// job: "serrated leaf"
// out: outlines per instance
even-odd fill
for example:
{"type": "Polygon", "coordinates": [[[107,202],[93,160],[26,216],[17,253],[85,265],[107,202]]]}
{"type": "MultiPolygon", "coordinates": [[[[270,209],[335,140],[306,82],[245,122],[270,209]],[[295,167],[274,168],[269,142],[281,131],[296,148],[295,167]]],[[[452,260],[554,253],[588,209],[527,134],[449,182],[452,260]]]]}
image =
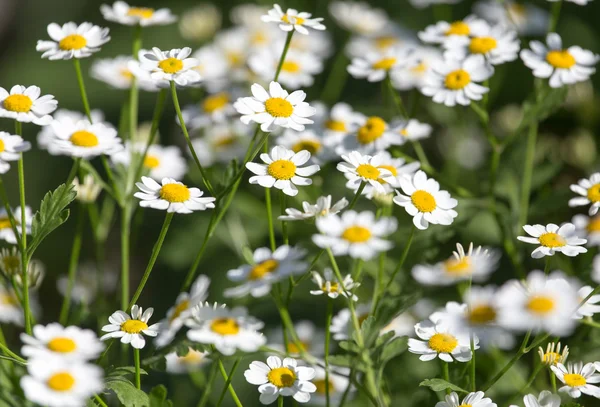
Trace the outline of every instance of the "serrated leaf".
{"type": "Polygon", "coordinates": [[[340,347],[345,350],[354,353],[359,353],[360,349],[356,343],[352,341],[341,341],[339,344],[340,347]]]}
{"type": "MultiPolygon", "coordinates": [[[[364,348],[368,349],[372,346],[379,335],[379,330],[376,325],[375,317],[369,315],[362,323],[360,328],[364,343],[364,348]]],[[[357,336],[355,332],[353,335],[354,340],[358,343],[357,336]]]]}
{"type": "Polygon", "coordinates": [[[393,338],[395,334],[396,333],[392,330],[383,334],[378,337],[375,343],[375,348],[378,348],[386,344],[389,340],[393,338]]]}
{"type": "Polygon", "coordinates": [[[427,379],[421,382],[419,386],[428,387],[435,391],[443,391],[449,389],[458,392],[467,393],[469,392],[453,384],[442,379],[435,378],[433,379],[427,379]]]}
{"type": "Polygon", "coordinates": [[[568,88],[567,86],[554,89],[544,85],[539,91],[539,95],[537,100],[530,100],[524,103],[523,110],[523,118],[516,132],[519,133],[528,127],[532,123],[535,121],[541,121],[547,118],[559,108],[561,107],[565,100],[567,94],[568,88]]]}
{"type": "Polygon", "coordinates": [[[404,336],[405,337],[397,337],[393,339],[386,344],[385,344],[380,357],[381,363],[385,363],[390,360],[403,353],[407,350],[408,346],[408,337],[404,336]]]}
{"type": "Polygon", "coordinates": [[[106,382],[106,388],[114,392],[121,403],[126,407],[149,407],[150,404],[148,395],[134,386],[131,382],[120,380],[112,380],[106,382]]]}
{"type": "Polygon", "coordinates": [[[330,364],[332,365],[345,367],[349,367],[353,366],[355,362],[355,358],[350,355],[333,355],[328,358],[330,364]]]}
{"type": "Polygon", "coordinates": [[[158,385],[151,390],[149,394],[150,407],[172,407],[173,405],[171,401],[167,400],[167,391],[166,387],[162,385],[158,385]]]}

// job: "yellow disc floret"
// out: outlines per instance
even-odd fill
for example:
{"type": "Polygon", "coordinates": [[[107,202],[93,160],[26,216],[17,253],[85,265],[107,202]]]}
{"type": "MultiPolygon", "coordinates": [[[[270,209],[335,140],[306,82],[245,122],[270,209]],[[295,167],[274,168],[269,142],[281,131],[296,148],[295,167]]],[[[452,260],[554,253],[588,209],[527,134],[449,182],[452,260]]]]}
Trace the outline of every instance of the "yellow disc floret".
{"type": "Polygon", "coordinates": [[[137,17],[143,19],[148,19],[152,17],[154,13],[154,9],[150,8],[144,8],[132,7],[127,11],[127,15],[130,16],[137,17]]]}
{"type": "Polygon", "coordinates": [[[551,248],[562,247],[566,245],[566,241],[563,237],[556,233],[549,232],[543,234],[538,238],[541,245],[545,247],[551,248]]]}
{"type": "Polygon", "coordinates": [[[144,159],[144,164],[143,162],[144,167],[151,169],[157,168],[160,164],[160,160],[155,156],[147,155],[144,159]]]}
{"type": "Polygon", "coordinates": [[[586,385],[587,382],[585,378],[581,375],[579,374],[569,373],[564,375],[564,380],[565,384],[571,387],[577,387],[586,385]]]}
{"type": "Polygon", "coordinates": [[[476,324],[486,324],[495,321],[497,315],[496,310],[492,307],[486,304],[482,304],[482,305],[473,306],[468,314],[468,319],[471,323],[476,324]]]}
{"type": "Polygon", "coordinates": [[[533,313],[540,315],[544,315],[552,312],[555,307],[555,301],[551,298],[543,295],[534,296],[530,298],[526,305],[527,309],[533,313]]]}
{"type": "Polygon", "coordinates": [[[472,38],[469,47],[470,52],[476,54],[485,54],[489,52],[497,47],[497,42],[495,38],[491,37],[475,37],[477,38],[472,38]]]}
{"type": "Polygon", "coordinates": [[[345,123],[341,121],[331,120],[329,120],[325,122],[325,127],[329,130],[330,130],[338,132],[347,132],[347,129],[345,123]]]}
{"type": "Polygon", "coordinates": [[[596,184],[587,189],[587,198],[592,202],[599,202],[600,200],[600,184],[596,184]]]}
{"type": "Polygon", "coordinates": [[[248,278],[251,280],[256,280],[264,278],[267,275],[276,271],[279,266],[279,261],[272,259],[268,259],[263,262],[256,265],[252,268],[249,274],[248,278]]]}
{"type": "Polygon", "coordinates": [[[7,110],[14,112],[22,113],[29,112],[33,104],[33,102],[28,96],[20,94],[11,95],[4,99],[3,103],[3,107],[7,110]]]}
{"type": "Polygon", "coordinates": [[[99,143],[97,136],[89,131],[81,130],[82,131],[77,131],[72,134],[69,139],[71,143],[75,146],[80,147],[84,147],[88,148],[97,146],[99,143]]]}
{"type": "Polygon", "coordinates": [[[386,128],[386,124],[384,120],[379,117],[373,116],[374,117],[369,117],[364,125],[360,127],[357,133],[357,140],[362,144],[368,144],[373,142],[381,137],[384,133],[386,128]]]}
{"type": "Polygon", "coordinates": [[[185,185],[173,183],[171,184],[167,184],[161,187],[159,194],[160,198],[172,203],[178,203],[187,201],[190,197],[190,191],[185,185]]]}
{"type": "Polygon", "coordinates": [[[164,60],[162,60],[158,63],[158,67],[166,73],[169,74],[173,74],[178,72],[182,70],[183,68],[183,62],[179,59],[171,57],[164,60]]]}
{"type": "Polygon", "coordinates": [[[444,83],[446,88],[453,90],[458,90],[462,89],[468,85],[471,81],[470,74],[466,71],[462,69],[457,70],[453,71],[446,75],[444,83]]]}
{"type": "Polygon", "coordinates": [[[280,159],[275,161],[268,165],[267,169],[267,173],[274,178],[278,180],[289,180],[295,176],[296,169],[296,165],[292,161],[280,159]]]}
{"type": "Polygon", "coordinates": [[[281,69],[283,71],[293,73],[299,72],[301,67],[300,66],[297,62],[291,61],[286,61],[282,64],[281,69]]]}
{"type": "Polygon", "coordinates": [[[279,97],[270,98],[265,101],[265,109],[267,113],[274,117],[290,117],[293,113],[293,105],[288,101],[284,99],[279,97]]]}
{"type": "Polygon", "coordinates": [[[75,351],[77,347],[76,343],[72,339],[64,337],[57,337],[47,342],[47,348],[55,352],[62,353],[69,353],[75,351]]]}
{"type": "Polygon", "coordinates": [[[562,69],[568,69],[575,65],[576,61],[574,57],[566,50],[556,50],[554,51],[549,51],[546,56],[546,61],[555,68],[562,69]]]}
{"type": "Polygon", "coordinates": [[[66,51],[77,50],[84,48],[87,44],[86,38],[78,34],[72,34],[65,37],[59,41],[59,48],[66,51]]]}
{"type": "Polygon", "coordinates": [[[370,230],[364,227],[355,225],[348,228],[343,232],[341,237],[345,240],[352,243],[362,243],[367,241],[371,238],[371,234],[370,230]]]}
{"type": "Polygon", "coordinates": [[[469,34],[470,32],[470,26],[462,21],[457,21],[452,23],[451,23],[448,29],[446,30],[445,35],[460,35],[464,36],[469,34]]]}
{"type": "Polygon", "coordinates": [[[372,65],[373,70],[374,69],[381,70],[389,70],[396,64],[397,60],[396,58],[390,57],[388,58],[384,58],[379,60],[372,65]]]}
{"type": "Polygon", "coordinates": [[[363,178],[371,180],[378,180],[381,174],[381,173],[378,168],[370,164],[362,164],[358,166],[356,170],[357,174],[363,178]]]}
{"type": "Polygon", "coordinates": [[[421,190],[416,190],[411,196],[411,201],[416,208],[421,212],[431,212],[435,210],[437,206],[436,205],[436,201],[433,195],[427,191],[421,190]]]}
{"type": "Polygon", "coordinates": [[[235,319],[231,318],[217,318],[219,319],[214,319],[211,323],[210,327],[212,331],[220,335],[236,335],[240,331],[240,327],[238,323],[235,319]]]}
{"type": "Polygon", "coordinates": [[[300,151],[305,150],[309,152],[313,155],[320,151],[322,146],[320,142],[315,140],[311,140],[305,139],[306,140],[301,140],[296,143],[292,146],[292,150],[296,153],[300,151]]]}
{"type": "Polygon", "coordinates": [[[202,107],[205,112],[212,113],[219,110],[223,108],[228,104],[229,100],[229,96],[226,92],[222,92],[217,94],[206,97],[202,103],[202,107]]]}
{"type": "Polygon", "coordinates": [[[296,376],[294,372],[290,369],[286,367],[280,367],[271,370],[267,375],[269,382],[279,388],[290,387],[294,384],[296,380],[296,376]]]}
{"type": "Polygon", "coordinates": [[[60,372],[54,374],[48,378],[47,383],[48,387],[53,390],[59,392],[65,392],[71,390],[75,383],[75,379],[70,373],[66,372],[60,372]]]}
{"type": "Polygon", "coordinates": [[[123,331],[130,334],[138,334],[144,330],[148,329],[148,325],[144,322],[140,320],[131,319],[126,321],[121,324],[121,331],[123,331]]]}
{"type": "Polygon", "coordinates": [[[439,353],[451,353],[458,345],[458,340],[452,335],[445,333],[436,333],[429,339],[428,344],[431,349],[439,353]]]}

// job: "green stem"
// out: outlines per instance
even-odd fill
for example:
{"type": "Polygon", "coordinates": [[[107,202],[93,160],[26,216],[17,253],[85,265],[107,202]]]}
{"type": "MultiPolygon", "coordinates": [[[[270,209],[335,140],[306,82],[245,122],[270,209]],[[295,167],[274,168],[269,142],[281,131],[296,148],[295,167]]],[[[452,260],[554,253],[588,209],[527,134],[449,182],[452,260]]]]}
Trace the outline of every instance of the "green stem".
{"type": "Polygon", "coordinates": [[[333,313],[333,302],[331,298],[327,296],[327,306],[325,328],[325,354],[324,358],[325,366],[325,387],[326,403],[326,407],[330,407],[329,372],[329,361],[330,339],[330,327],[332,319],[333,313]]]}
{"type": "Polygon", "coordinates": [[[222,391],[218,400],[216,407],[220,407],[224,399],[226,393],[230,385],[234,374],[237,368],[241,361],[241,358],[237,358],[234,363],[230,371],[227,379],[225,383],[222,391]]]}
{"type": "Polygon", "coordinates": [[[101,159],[102,163],[113,191],[115,199],[119,205],[123,208],[125,205],[124,200],[123,200],[113,172],[106,156],[102,154],[101,159]]]}
{"type": "Polygon", "coordinates": [[[99,395],[94,395],[94,397],[95,401],[99,403],[101,407],[108,407],[108,406],[102,399],[99,395]]]}
{"type": "Polygon", "coordinates": [[[399,272],[403,265],[406,259],[411,245],[413,240],[416,228],[413,224],[408,239],[405,245],[399,261],[396,267],[392,273],[390,277],[389,283],[393,282],[398,272],[399,272]]]}
{"type": "Polygon", "coordinates": [[[552,4],[551,13],[551,18],[550,20],[548,32],[550,33],[555,32],[558,23],[561,10],[562,2],[562,0],[558,0],[560,1],[557,1],[552,4]]]}
{"type": "Polygon", "coordinates": [[[557,394],[557,388],[556,377],[554,373],[551,369],[548,369],[549,374],[552,387],[552,390],[554,394],[557,394]]]}
{"type": "Polygon", "coordinates": [[[284,401],[283,396],[280,395],[278,398],[278,407],[283,407],[284,403],[283,405],[284,401]]]}
{"type": "MultiPolygon", "coordinates": [[[[450,382],[449,373],[449,367],[447,362],[440,360],[442,371],[442,377],[446,382],[450,382]]],[[[446,394],[450,394],[450,389],[446,389],[446,394]]]]}
{"type": "Polygon", "coordinates": [[[208,380],[206,386],[204,390],[201,398],[198,404],[198,407],[205,407],[206,404],[208,400],[212,386],[218,372],[218,368],[217,363],[218,362],[214,361],[211,367],[209,374],[208,380]]]}
{"type": "Polygon", "coordinates": [[[546,256],[545,261],[544,273],[547,275],[549,274],[550,268],[550,256],[546,256]]]}
{"type": "Polygon", "coordinates": [[[351,35],[348,33],[339,48],[333,61],[330,72],[325,82],[321,95],[320,100],[324,101],[326,104],[331,105],[339,100],[348,76],[347,67],[348,63],[348,59],[345,53],[345,50],[347,42],[351,35]]]}
{"type": "Polygon", "coordinates": [[[347,209],[348,210],[349,210],[353,209],[358,199],[361,195],[363,191],[366,186],[367,182],[366,181],[362,181],[354,196],[347,209]]]}
{"type": "MultiPolygon", "coordinates": [[[[289,244],[289,240],[287,222],[283,220],[281,221],[282,233],[283,242],[284,246],[289,244]]],[[[280,191],[280,205],[281,215],[285,215],[285,212],[287,197],[283,192],[284,191],[280,191]]]]}
{"type": "Polygon", "coordinates": [[[527,344],[531,335],[531,331],[528,331],[525,336],[523,341],[519,349],[515,355],[511,359],[500,371],[481,388],[482,391],[485,392],[489,389],[508,372],[511,368],[524,354],[528,352],[527,344]]]}
{"type": "Polygon", "coordinates": [[[170,85],[173,103],[185,138],[189,149],[198,168],[200,172],[203,179],[204,184],[211,195],[215,196],[214,190],[202,165],[196,153],[192,143],[187,129],[184,121],[177,95],[176,85],[174,81],[170,81],[170,85]]]}
{"type": "Polygon", "coordinates": [[[526,224],[527,220],[530,197],[531,185],[533,170],[537,137],[538,123],[534,121],[530,126],[527,138],[527,145],[524,169],[523,168],[522,186],[520,200],[520,206],[518,222],[518,226],[519,228],[526,224]]]}
{"type": "Polygon", "coordinates": [[[154,245],[152,252],[151,257],[141,280],[135,293],[129,304],[128,309],[132,307],[136,302],[141,294],[149,278],[162,246],[167,233],[174,214],[174,212],[168,212],[165,217],[158,239],[154,245]]]}
{"type": "Polygon", "coordinates": [[[121,308],[126,311],[129,307],[130,273],[130,232],[131,216],[130,218],[128,207],[122,209],[121,214],[121,223],[120,227],[121,235],[120,247],[121,251],[121,308]]]}
{"type": "Polygon", "coordinates": [[[21,247],[22,243],[21,242],[21,237],[17,227],[17,222],[9,202],[2,178],[0,176],[0,198],[3,202],[4,207],[7,213],[7,215],[17,242],[18,247],[21,247]]]}
{"type": "Polygon", "coordinates": [[[470,369],[471,389],[474,393],[476,390],[476,357],[474,340],[474,336],[472,332],[471,331],[470,338],[470,347],[472,356],[470,369]]]}
{"type": "Polygon", "coordinates": [[[24,365],[28,362],[26,360],[10,350],[3,341],[0,341],[0,350],[5,354],[13,359],[17,362],[23,365],[24,365]]]}
{"type": "Polygon", "coordinates": [[[283,51],[282,52],[276,71],[274,78],[274,81],[277,82],[286,56],[288,52],[291,41],[295,30],[292,30],[287,33],[287,35],[283,51]]]}
{"type": "Polygon", "coordinates": [[[423,148],[419,141],[413,141],[412,144],[414,150],[417,157],[423,168],[433,168],[430,163],[423,148]]]}
{"type": "Polygon", "coordinates": [[[67,289],[63,301],[60,313],[59,321],[62,326],[67,326],[73,287],[75,283],[77,269],[81,248],[85,209],[83,204],[78,206],[78,213],[76,221],[75,236],[72,245],[71,254],[69,264],[67,289]]]}
{"type": "Polygon", "coordinates": [[[133,349],[135,368],[135,384],[137,389],[141,389],[141,383],[140,362],[140,353],[139,349],[135,348],[133,349]]]}
{"type": "Polygon", "coordinates": [[[271,197],[270,188],[265,188],[265,201],[267,214],[269,237],[271,251],[275,251],[276,247],[273,219],[271,197]]]}
{"type": "Polygon", "coordinates": [[[91,124],[92,122],[92,118],[89,104],[86,90],[82,73],[81,69],[80,60],[74,57],[73,61],[76,73],[79,88],[85,113],[91,124]]]}
{"type": "Polygon", "coordinates": [[[390,76],[386,75],[385,81],[391,95],[392,95],[394,103],[398,112],[402,118],[407,119],[409,118],[408,113],[405,108],[401,97],[395,89],[393,88],[390,76]]]}
{"type": "MultiPolygon", "coordinates": [[[[231,396],[232,396],[233,400],[237,407],[243,407],[243,406],[238,397],[233,387],[230,383],[227,387],[231,396]]],[[[229,379],[228,375],[220,358],[217,362],[218,364],[219,369],[224,380],[227,382],[229,379]]]]}
{"type": "MultiPolygon", "coordinates": [[[[135,136],[137,132],[138,111],[139,99],[139,93],[137,79],[134,75],[131,81],[129,100],[129,138],[132,142],[135,140],[135,136]]],[[[142,29],[140,25],[136,25],[133,29],[133,35],[132,52],[134,60],[138,58],[138,53],[141,48],[142,43],[141,32],[142,29]]]]}

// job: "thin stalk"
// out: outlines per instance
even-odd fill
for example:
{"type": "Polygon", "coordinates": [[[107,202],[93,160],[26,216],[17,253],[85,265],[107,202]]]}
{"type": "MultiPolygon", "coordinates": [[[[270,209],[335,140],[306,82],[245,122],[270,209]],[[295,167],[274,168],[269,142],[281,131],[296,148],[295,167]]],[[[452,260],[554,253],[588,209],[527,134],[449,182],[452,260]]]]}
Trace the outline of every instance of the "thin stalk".
{"type": "MultiPolygon", "coordinates": [[[[137,78],[133,75],[131,83],[129,98],[129,140],[134,141],[137,130],[139,96],[137,78]]],[[[142,29],[140,25],[133,26],[133,32],[132,55],[134,59],[138,59],[138,53],[141,48],[141,44],[142,40],[141,35],[142,29]]]]}
{"type": "Polygon", "coordinates": [[[399,272],[403,265],[406,259],[415,234],[416,227],[413,225],[406,244],[405,245],[399,261],[396,267],[392,273],[389,282],[393,282],[398,272],[399,272]]]}
{"type": "Polygon", "coordinates": [[[491,379],[480,389],[485,392],[490,388],[508,372],[511,368],[524,354],[528,352],[527,344],[531,335],[531,331],[528,331],[525,336],[523,341],[518,351],[504,367],[491,379]]]}
{"type": "Polygon", "coordinates": [[[424,168],[428,168],[432,169],[433,168],[430,163],[423,148],[419,141],[413,141],[412,144],[413,148],[418,159],[421,164],[424,168]]]}
{"type": "Polygon", "coordinates": [[[80,60],[74,57],[73,61],[76,73],[78,85],[79,87],[83,105],[84,107],[84,111],[91,124],[92,122],[92,118],[86,90],[84,81],[81,69],[80,60]]]}
{"type": "Polygon", "coordinates": [[[124,201],[121,196],[114,174],[105,155],[101,155],[101,160],[106,173],[110,184],[112,188],[117,202],[123,209],[124,205],[124,201]]]}
{"type": "Polygon", "coordinates": [[[558,0],[560,1],[557,1],[552,4],[551,13],[551,17],[548,30],[549,33],[555,32],[558,23],[561,10],[562,2],[562,0],[558,0]]]}
{"type": "Polygon", "coordinates": [[[67,288],[63,301],[60,313],[59,321],[62,326],[67,326],[73,287],[75,283],[76,276],[81,247],[84,222],[85,209],[83,204],[78,205],[78,213],[76,221],[75,236],[73,240],[69,264],[67,288]]]}
{"type": "Polygon", "coordinates": [[[101,407],[108,407],[108,406],[102,399],[99,395],[94,395],[94,397],[95,401],[99,403],[101,407]]]}
{"type": "Polygon", "coordinates": [[[237,358],[234,363],[229,373],[229,376],[226,381],[217,403],[216,407],[220,407],[224,399],[226,393],[230,385],[234,374],[237,368],[241,361],[241,358],[237,358]]]}
{"type": "Polygon", "coordinates": [[[472,356],[470,370],[470,376],[471,388],[474,393],[476,390],[476,357],[474,339],[474,335],[471,331],[470,338],[470,347],[472,356]]]}
{"type": "Polygon", "coordinates": [[[407,119],[409,118],[408,113],[404,105],[401,97],[395,89],[393,88],[391,80],[389,75],[386,75],[385,81],[391,95],[392,95],[395,107],[402,118],[407,119]]]}
{"type": "Polygon", "coordinates": [[[283,50],[279,61],[278,64],[274,78],[274,81],[277,82],[284,62],[285,62],[285,58],[289,49],[290,44],[295,30],[292,30],[288,32],[283,50]]]}
{"type": "Polygon", "coordinates": [[[330,72],[324,84],[320,99],[329,105],[331,105],[340,99],[340,96],[344,88],[348,75],[347,69],[348,59],[345,53],[345,50],[347,42],[351,35],[348,33],[340,46],[334,58],[330,72]]]}
{"type": "Polygon", "coordinates": [[[544,273],[547,275],[549,274],[550,268],[550,256],[546,256],[545,261],[544,273]]]}
{"type": "MultiPolygon", "coordinates": [[[[227,387],[231,396],[232,396],[233,400],[237,407],[243,407],[243,406],[238,397],[233,387],[230,383],[227,387]]],[[[229,379],[228,375],[221,360],[220,359],[217,361],[219,369],[224,380],[227,382],[229,379]]]]}
{"type": "Polygon", "coordinates": [[[276,246],[275,235],[274,230],[273,219],[272,208],[270,188],[265,188],[265,201],[267,213],[268,226],[270,246],[271,250],[275,252],[276,246]]]}
{"type": "Polygon", "coordinates": [[[135,293],[129,304],[128,309],[132,307],[136,302],[141,294],[149,278],[153,268],[162,246],[167,233],[174,214],[174,212],[170,212],[166,214],[158,239],[154,245],[152,252],[151,257],[141,280],[135,293]]]}
{"type": "Polygon", "coordinates": [[[206,404],[208,400],[212,386],[218,372],[218,368],[216,360],[212,365],[209,374],[208,380],[206,386],[204,390],[201,398],[198,404],[198,407],[205,407],[206,404]]]}
{"type": "Polygon", "coordinates": [[[23,365],[24,365],[28,362],[26,360],[10,350],[3,341],[0,341],[0,350],[5,354],[13,359],[17,362],[23,365]]]}
{"type": "Polygon", "coordinates": [[[135,368],[135,384],[137,389],[141,389],[141,382],[140,361],[140,353],[139,349],[135,348],[133,349],[135,368]]]}
{"type": "Polygon", "coordinates": [[[324,358],[325,366],[325,387],[326,403],[326,407],[330,407],[329,372],[329,361],[330,339],[330,327],[332,319],[333,311],[333,303],[332,299],[328,295],[327,300],[327,306],[325,328],[325,354],[324,358]]]}
{"type": "MultiPolygon", "coordinates": [[[[281,222],[282,232],[283,244],[288,246],[289,242],[288,231],[287,222],[283,220],[281,222]]],[[[280,205],[281,215],[285,215],[285,211],[286,205],[287,195],[284,194],[283,191],[280,191],[280,205]]]]}
{"type": "Polygon", "coordinates": [[[523,172],[522,184],[518,225],[516,226],[520,227],[526,224],[529,206],[531,185],[534,161],[538,127],[538,122],[533,122],[530,126],[527,138],[527,146],[525,160],[525,164],[523,172]]]}
{"type": "Polygon", "coordinates": [[[131,219],[126,208],[121,211],[121,220],[120,224],[121,238],[120,244],[121,254],[121,308],[126,311],[129,307],[130,275],[130,229],[131,219]]]}
{"type": "Polygon", "coordinates": [[[348,210],[349,210],[353,209],[358,199],[361,195],[363,191],[366,186],[367,181],[362,181],[354,196],[347,209],[348,210]]]}
{"type": "Polygon", "coordinates": [[[556,377],[554,373],[551,369],[548,369],[549,374],[552,387],[552,390],[554,394],[557,394],[557,386],[556,377]]]}
{"type": "MultiPolygon", "coordinates": [[[[449,367],[447,362],[440,360],[442,372],[442,377],[446,382],[450,382],[449,373],[449,367]]],[[[447,388],[446,390],[446,394],[450,394],[450,389],[447,388]]]]}
{"type": "Polygon", "coordinates": [[[284,400],[283,396],[280,395],[278,398],[278,407],[283,407],[284,400]]]}

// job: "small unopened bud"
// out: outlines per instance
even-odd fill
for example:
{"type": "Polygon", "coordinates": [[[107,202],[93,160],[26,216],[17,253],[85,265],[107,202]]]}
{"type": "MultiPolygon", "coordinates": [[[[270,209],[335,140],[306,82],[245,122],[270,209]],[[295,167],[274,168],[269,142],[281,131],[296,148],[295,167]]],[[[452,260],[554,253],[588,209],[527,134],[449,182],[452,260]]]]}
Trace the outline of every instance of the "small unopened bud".
{"type": "Polygon", "coordinates": [[[395,195],[394,193],[383,193],[374,192],[372,199],[375,204],[379,207],[391,207],[393,203],[393,199],[395,195]]]}
{"type": "Polygon", "coordinates": [[[83,184],[80,184],[79,179],[76,177],[73,181],[74,188],[77,194],[76,199],[81,202],[86,203],[93,203],[97,198],[101,190],[101,186],[95,182],[94,178],[91,174],[87,174],[84,178],[83,184]]]}
{"type": "Polygon", "coordinates": [[[0,251],[0,269],[5,277],[10,281],[15,275],[19,275],[21,268],[21,262],[20,251],[15,247],[9,248],[2,248],[0,251]]]}
{"type": "Polygon", "coordinates": [[[179,27],[180,33],[184,39],[201,42],[208,39],[214,35],[216,31],[220,28],[222,20],[222,16],[218,8],[211,4],[203,3],[185,12],[180,20],[179,27]]]}
{"type": "MultiPolygon", "coordinates": [[[[28,281],[28,286],[30,290],[34,290],[38,289],[41,285],[45,276],[45,267],[41,261],[37,260],[31,260],[28,265],[28,270],[27,275],[28,281]]],[[[22,274],[15,274],[15,280],[18,286],[23,286],[22,274]]]]}

